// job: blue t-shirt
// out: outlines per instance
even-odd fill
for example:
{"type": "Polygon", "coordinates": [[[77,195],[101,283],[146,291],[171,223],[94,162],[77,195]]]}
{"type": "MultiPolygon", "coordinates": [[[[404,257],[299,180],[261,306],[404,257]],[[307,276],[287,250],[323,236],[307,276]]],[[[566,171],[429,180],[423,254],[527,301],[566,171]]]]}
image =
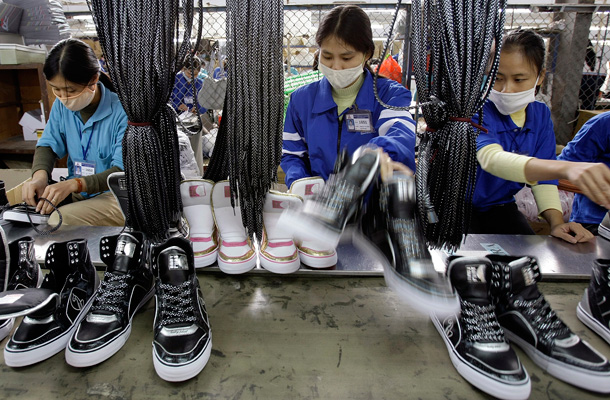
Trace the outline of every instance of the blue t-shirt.
{"type": "MultiPolygon", "coordinates": [[[[606,112],[595,116],[586,122],[581,128],[573,139],[567,145],[558,157],[559,160],[582,162],[600,162],[610,167],[610,112],[606,112]]],[[[598,205],[582,194],[575,194],[570,220],[579,223],[596,224],[600,224],[608,210],[598,205]]]]}
{"type": "MultiPolygon", "coordinates": [[[[400,162],[415,171],[414,151],[415,139],[415,124],[408,111],[396,111],[384,108],[376,99],[373,90],[373,78],[369,71],[365,71],[365,79],[355,101],[358,109],[371,111],[374,132],[349,132],[344,117],[340,127],[337,106],[332,96],[331,85],[326,78],[301,87],[292,93],[286,113],[284,125],[281,167],[286,175],[286,184],[289,188],[294,180],[311,176],[321,176],[325,181],[332,171],[339,150],[346,146],[350,155],[360,146],[371,143],[383,148],[394,161],[400,162]]],[[[377,83],[379,96],[387,104],[401,107],[410,105],[411,99],[410,91],[398,83],[388,79],[380,78],[377,83]]]]}
{"type": "MultiPolygon", "coordinates": [[[[74,112],[65,107],[61,101],[57,100],[53,103],[48,122],[41,137],[37,143],[37,147],[50,147],[60,159],[67,155],[68,179],[75,177],[74,161],[90,161],[95,163],[95,173],[100,173],[114,166],[124,169],[122,153],[122,141],[127,125],[127,116],[122,107],[117,95],[99,82],[97,87],[101,92],[101,99],[95,112],[84,124],[81,118],[80,111],[74,112]]],[[[91,196],[83,193],[86,198],[91,196]]]]}
{"type": "MultiPolygon", "coordinates": [[[[193,88],[192,81],[188,80],[182,71],[181,71],[176,74],[175,81],[170,100],[173,108],[177,111],[180,104],[184,104],[191,110],[197,100],[197,93],[201,90],[203,83],[203,79],[198,77],[196,78],[195,85],[195,92],[193,92],[193,88]]],[[[201,113],[205,113],[206,109],[198,104],[200,114],[201,113]]]]}
{"type": "MultiPolygon", "coordinates": [[[[483,126],[488,129],[488,133],[481,132],[477,139],[477,151],[491,144],[498,144],[502,146],[503,150],[542,159],[555,160],[556,144],[554,131],[549,108],[543,103],[536,101],[528,105],[526,109],[526,120],[523,128],[518,127],[509,116],[504,115],[499,112],[493,102],[487,101],[483,109],[483,126]]],[[[509,181],[495,176],[485,171],[478,164],[477,171],[477,179],[473,199],[473,206],[476,211],[486,211],[492,206],[515,202],[514,195],[526,185],[522,183],[509,181]]],[[[557,184],[556,180],[537,182],[541,184],[557,184]]],[[[475,116],[475,121],[479,118],[475,116]]]]}

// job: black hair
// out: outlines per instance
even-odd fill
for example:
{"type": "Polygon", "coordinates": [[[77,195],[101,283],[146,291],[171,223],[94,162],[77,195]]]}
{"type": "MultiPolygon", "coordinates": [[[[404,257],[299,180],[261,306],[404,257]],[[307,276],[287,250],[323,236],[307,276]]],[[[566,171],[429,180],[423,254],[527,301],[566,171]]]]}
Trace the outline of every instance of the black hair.
{"type": "MultiPolygon", "coordinates": [[[[318,46],[321,46],[322,42],[330,37],[334,37],[358,51],[363,53],[370,58],[374,54],[375,46],[373,39],[371,25],[369,17],[360,7],[352,5],[345,5],[333,8],[323,19],[320,23],[315,39],[318,46]]],[[[365,68],[372,72],[367,59],[365,63],[365,68]]]]}
{"type": "Polygon", "coordinates": [[[200,69],[201,67],[201,60],[196,56],[192,56],[192,60],[190,55],[185,58],[185,59],[183,67],[190,70],[192,68],[196,69],[200,69]]]}
{"type": "Polygon", "coordinates": [[[89,85],[92,79],[99,74],[99,79],[110,91],[116,91],[109,77],[101,71],[98,59],[89,45],[82,41],[74,38],[69,38],[58,42],[50,51],[46,58],[43,68],[43,72],[47,80],[51,80],[58,75],[62,75],[68,81],[85,86],[89,85]]]}
{"type": "Polygon", "coordinates": [[[507,33],[504,37],[501,52],[511,52],[516,51],[521,52],[531,65],[536,69],[539,75],[544,68],[546,47],[543,37],[532,30],[523,29],[519,29],[507,33]]]}

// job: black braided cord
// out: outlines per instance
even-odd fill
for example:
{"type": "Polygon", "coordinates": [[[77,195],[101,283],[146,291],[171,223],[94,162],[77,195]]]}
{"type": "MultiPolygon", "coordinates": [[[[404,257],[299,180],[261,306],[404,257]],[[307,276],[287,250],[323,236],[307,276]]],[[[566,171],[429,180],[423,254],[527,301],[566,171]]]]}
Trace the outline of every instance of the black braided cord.
{"type": "Polygon", "coordinates": [[[281,157],[283,122],[283,65],[282,56],[283,34],[283,2],[279,0],[229,0],[227,4],[227,56],[228,66],[227,89],[221,122],[213,153],[204,177],[213,181],[230,180],[232,206],[240,205],[243,224],[251,238],[255,233],[259,239],[262,234],[262,213],[265,195],[277,179],[277,170],[281,157]]]}
{"type": "Polygon", "coordinates": [[[109,72],[129,121],[123,140],[123,159],[128,190],[129,208],[126,218],[126,226],[142,232],[155,241],[167,238],[170,226],[177,225],[182,208],[179,187],[180,182],[179,151],[176,129],[175,114],[168,104],[176,73],[181,69],[189,49],[194,10],[193,0],[168,1],[164,0],[141,0],[135,1],[113,0],[88,0],[109,72]],[[184,32],[181,38],[178,28],[181,12],[184,32]]]}
{"type": "Polygon", "coordinates": [[[413,0],[412,5],[413,38],[412,42],[414,71],[421,109],[428,128],[420,137],[418,164],[416,172],[418,207],[426,239],[430,247],[454,250],[458,248],[469,225],[474,187],[476,180],[476,139],[480,131],[469,122],[475,114],[479,113],[478,125],[483,120],[482,108],[494,83],[497,70],[505,16],[506,0],[471,0],[467,1],[447,0],[426,1],[413,0]],[[496,49],[488,77],[483,79],[495,44],[496,49]]]}

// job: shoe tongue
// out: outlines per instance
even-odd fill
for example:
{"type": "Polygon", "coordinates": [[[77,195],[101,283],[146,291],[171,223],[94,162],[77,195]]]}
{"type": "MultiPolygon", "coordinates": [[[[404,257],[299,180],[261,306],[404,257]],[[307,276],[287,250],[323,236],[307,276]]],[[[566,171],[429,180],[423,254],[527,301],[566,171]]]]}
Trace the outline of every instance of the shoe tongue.
{"type": "Polygon", "coordinates": [[[452,284],[462,299],[478,305],[486,305],[490,303],[488,292],[488,285],[485,274],[488,265],[482,261],[473,260],[452,266],[451,275],[451,280],[452,284]]]}
{"type": "Polygon", "coordinates": [[[185,253],[176,247],[172,247],[165,250],[159,255],[159,275],[162,282],[174,285],[180,285],[189,279],[189,266],[187,257],[185,253]]]}
{"type": "Polygon", "coordinates": [[[537,283],[538,273],[534,270],[529,262],[523,262],[523,263],[511,266],[511,284],[513,293],[520,293],[523,298],[528,299],[534,299],[539,297],[540,293],[537,288],[537,283]]]}
{"type": "Polygon", "coordinates": [[[121,274],[125,274],[129,271],[132,261],[139,256],[136,252],[139,241],[131,235],[127,234],[122,234],[118,237],[115,252],[115,259],[112,266],[109,270],[115,273],[121,274]]]}

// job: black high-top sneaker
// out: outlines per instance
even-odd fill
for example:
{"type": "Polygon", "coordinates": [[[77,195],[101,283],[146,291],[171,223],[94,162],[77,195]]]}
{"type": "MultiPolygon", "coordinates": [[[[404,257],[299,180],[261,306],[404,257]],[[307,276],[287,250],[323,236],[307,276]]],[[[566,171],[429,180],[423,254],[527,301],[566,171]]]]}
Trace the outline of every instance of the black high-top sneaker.
{"type": "Polygon", "coordinates": [[[0,180],[0,207],[8,205],[9,203],[8,199],[6,195],[5,182],[2,180],[0,180]]]}
{"type": "Polygon", "coordinates": [[[541,369],[558,378],[577,387],[600,393],[610,393],[610,364],[606,358],[571,331],[552,309],[538,289],[536,284],[542,278],[535,258],[490,255],[488,259],[492,260],[491,293],[496,303],[496,313],[508,339],[519,346],[541,369]]]}
{"type": "Polygon", "coordinates": [[[610,344],[610,259],[597,259],[594,264],[592,270],[592,275],[590,281],[589,286],[585,291],[582,299],[579,303],[577,309],[577,316],[582,322],[599,335],[610,344]]]}
{"type": "Polygon", "coordinates": [[[305,201],[299,212],[289,210],[283,213],[280,224],[285,227],[291,227],[296,238],[303,240],[309,240],[324,246],[332,247],[336,246],[348,220],[356,214],[361,204],[362,199],[379,172],[380,154],[376,149],[369,150],[361,146],[346,163],[344,156],[338,158],[335,168],[339,172],[330,176],[321,192],[312,199],[305,201]]]}
{"type": "Polygon", "coordinates": [[[364,252],[370,253],[367,244],[374,244],[373,254],[377,253],[384,267],[384,275],[387,285],[398,294],[401,299],[409,304],[415,309],[427,315],[433,311],[437,316],[451,315],[459,312],[460,303],[447,278],[435,270],[418,220],[414,177],[400,174],[394,176],[389,182],[381,183],[378,179],[376,187],[365,207],[359,226],[361,234],[354,235],[355,246],[362,246],[364,252]]]}
{"type": "Polygon", "coordinates": [[[121,349],[129,337],[131,330],[131,323],[135,313],[151,299],[154,293],[154,277],[146,261],[146,246],[141,232],[125,232],[118,235],[102,238],[100,242],[100,253],[102,260],[107,266],[103,281],[95,295],[95,299],[87,315],[81,322],[71,338],[66,350],[66,360],[68,364],[77,367],[85,367],[95,365],[109,358],[121,349]]]}
{"type": "Polygon", "coordinates": [[[45,264],[49,271],[40,287],[49,289],[59,294],[56,302],[51,302],[24,318],[5,347],[4,354],[6,365],[13,367],[27,366],[44,360],[63,350],[80,321],[87,313],[94,299],[94,293],[99,285],[99,279],[90,259],[86,239],[78,239],[51,244],[47,250],[45,264]]]}
{"type": "Polygon", "coordinates": [[[489,394],[502,399],[528,399],[531,388],[530,379],[513,349],[509,345],[494,313],[495,308],[489,297],[489,282],[485,276],[492,265],[487,258],[458,257],[448,260],[447,273],[460,298],[461,311],[445,318],[432,314],[431,319],[445,343],[451,360],[458,373],[474,386],[489,394]]]}
{"type": "MultiPolygon", "coordinates": [[[[10,269],[10,253],[7,238],[5,232],[0,225],[0,291],[6,291],[9,279],[10,269]]],[[[13,327],[14,321],[11,317],[10,319],[0,320],[0,340],[3,340],[9,334],[13,327]]]]}
{"type": "Polygon", "coordinates": [[[127,182],[125,172],[115,172],[107,176],[107,183],[111,192],[117,201],[118,203],[124,218],[127,224],[127,217],[129,210],[129,204],[127,182]]]}
{"type": "Polygon", "coordinates": [[[173,237],[153,248],[153,265],[158,274],[156,285],[156,311],[154,325],[153,356],[154,367],[158,375],[166,381],[185,381],[198,375],[208,362],[212,346],[212,336],[207,313],[195,271],[193,250],[188,240],[180,237],[173,237]]]}
{"type": "Polygon", "coordinates": [[[27,236],[20,239],[15,240],[9,244],[9,250],[11,257],[11,261],[9,270],[10,278],[7,286],[7,290],[14,290],[30,288],[37,288],[41,286],[44,278],[40,267],[35,258],[34,238],[27,236]]]}

